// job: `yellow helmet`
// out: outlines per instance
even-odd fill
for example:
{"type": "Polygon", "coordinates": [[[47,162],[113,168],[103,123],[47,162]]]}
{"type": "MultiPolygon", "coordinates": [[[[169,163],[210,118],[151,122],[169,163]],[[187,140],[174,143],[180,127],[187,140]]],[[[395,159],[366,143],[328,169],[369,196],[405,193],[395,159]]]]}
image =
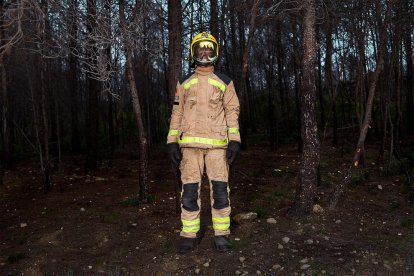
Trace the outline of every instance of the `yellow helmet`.
{"type": "Polygon", "coordinates": [[[202,66],[211,65],[215,63],[218,57],[218,45],[217,41],[214,36],[205,32],[203,32],[196,35],[192,40],[190,46],[190,56],[191,62],[202,66]]]}

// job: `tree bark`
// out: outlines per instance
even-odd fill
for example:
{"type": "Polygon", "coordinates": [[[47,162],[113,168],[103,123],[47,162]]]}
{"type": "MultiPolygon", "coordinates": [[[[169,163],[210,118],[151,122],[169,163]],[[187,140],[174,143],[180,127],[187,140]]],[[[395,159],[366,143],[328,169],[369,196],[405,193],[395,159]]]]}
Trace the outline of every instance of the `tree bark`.
{"type": "Polygon", "coordinates": [[[334,92],[333,82],[332,65],[332,52],[333,46],[332,37],[333,27],[331,15],[331,11],[328,9],[327,16],[327,20],[326,43],[326,48],[325,71],[325,77],[327,85],[328,94],[331,98],[332,103],[332,117],[333,139],[333,146],[338,146],[338,124],[337,120],[336,101],[336,96],[334,92]]]}
{"type": "Polygon", "coordinates": [[[169,56],[168,65],[168,77],[167,81],[168,85],[169,105],[168,103],[169,113],[170,115],[172,108],[177,82],[179,78],[182,73],[182,52],[181,48],[182,26],[182,9],[180,0],[168,0],[168,58],[169,56]]]}
{"type": "MultiPolygon", "coordinates": [[[[414,95],[414,79],[413,60],[412,39],[411,41],[412,29],[412,25],[407,22],[406,25],[404,37],[404,46],[406,55],[405,58],[407,66],[407,75],[406,90],[407,88],[406,105],[407,112],[406,121],[406,125],[407,133],[410,134],[414,133],[414,101],[413,103],[414,95]]],[[[408,11],[409,9],[409,4],[412,0],[405,0],[405,10],[408,11]]]]}
{"type": "MultiPolygon", "coordinates": [[[[210,33],[218,40],[220,39],[219,32],[218,23],[219,19],[218,15],[217,6],[218,5],[217,0],[210,0],[210,24],[209,22],[210,28],[210,33]]],[[[218,41],[219,45],[220,45],[220,41],[218,41]]]]}
{"type": "Polygon", "coordinates": [[[303,64],[302,62],[303,73],[301,81],[301,119],[302,121],[301,134],[303,142],[303,148],[297,181],[295,202],[288,214],[299,217],[309,214],[312,209],[318,178],[318,169],[320,157],[320,149],[316,117],[315,103],[317,98],[315,69],[316,61],[316,50],[317,52],[315,29],[316,11],[315,0],[306,0],[304,4],[305,12],[304,20],[303,39],[304,43],[303,50],[303,64]]]}
{"type": "Polygon", "coordinates": [[[72,51],[76,51],[77,47],[77,25],[78,23],[76,19],[77,17],[76,9],[77,5],[77,0],[72,0],[69,5],[70,31],[70,40],[69,45],[70,49],[69,58],[69,71],[70,93],[70,116],[71,138],[71,143],[72,153],[77,154],[81,153],[81,141],[79,128],[79,124],[78,113],[79,113],[78,106],[78,63],[77,58],[72,51]]]}
{"type": "Polygon", "coordinates": [[[139,135],[139,147],[140,151],[139,162],[139,184],[140,188],[139,193],[139,198],[143,203],[147,198],[148,189],[147,185],[148,181],[148,153],[147,136],[142,117],[142,113],[138,91],[136,86],[136,82],[134,74],[133,63],[134,65],[133,58],[132,43],[127,31],[127,26],[125,16],[125,5],[124,0],[119,0],[119,6],[120,26],[123,38],[124,44],[124,48],[126,60],[126,73],[129,87],[131,92],[133,108],[136,119],[139,135]]]}
{"type": "MultiPolygon", "coordinates": [[[[86,162],[85,167],[86,171],[96,171],[98,167],[98,132],[99,102],[98,92],[99,88],[99,84],[97,80],[93,78],[92,74],[88,72],[88,78],[87,76],[88,84],[88,115],[86,133],[87,141],[86,158],[86,162]]],[[[88,33],[92,33],[96,26],[96,0],[87,0],[87,25],[88,33]]],[[[91,61],[95,68],[97,63],[96,56],[96,49],[92,48],[87,49],[88,53],[88,57],[91,61]]]]}

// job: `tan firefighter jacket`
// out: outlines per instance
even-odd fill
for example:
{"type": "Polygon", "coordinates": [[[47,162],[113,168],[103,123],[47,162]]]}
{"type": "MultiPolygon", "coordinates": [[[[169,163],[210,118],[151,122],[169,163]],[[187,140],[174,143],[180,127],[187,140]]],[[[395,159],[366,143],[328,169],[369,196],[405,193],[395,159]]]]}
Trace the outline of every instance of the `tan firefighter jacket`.
{"type": "Polygon", "coordinates": [[[196,71],[183,77],[177,84],[167,143],[178,142],[181,147],[212,148],[226,148],[229,140],[240,141],[240,137],[238,120],[240,108],[239,101],[235,91],[234,84],[230,78],[220,73],[214,71],[214,66],[208,67],[196,67],[196,71]]]}

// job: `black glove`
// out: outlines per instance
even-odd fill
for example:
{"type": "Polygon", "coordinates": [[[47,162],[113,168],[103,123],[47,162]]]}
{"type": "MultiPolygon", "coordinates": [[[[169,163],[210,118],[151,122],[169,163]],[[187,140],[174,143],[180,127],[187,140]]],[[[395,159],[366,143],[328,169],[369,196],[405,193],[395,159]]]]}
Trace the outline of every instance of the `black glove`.
{"type": "Polygon", "coordinates": [[[182,158],[182,156],[178,143],[168,143],[167,146],[168,153],[171,160],[176,166],[178,166],[182,158]]]}
{"type": "Polygon", "coordinates": [[[227,148],[226,156],[229,165],[232,164],[240,151],[240,146],[241,148],[240,142],[236,141],[230,141],[227,148]]]}

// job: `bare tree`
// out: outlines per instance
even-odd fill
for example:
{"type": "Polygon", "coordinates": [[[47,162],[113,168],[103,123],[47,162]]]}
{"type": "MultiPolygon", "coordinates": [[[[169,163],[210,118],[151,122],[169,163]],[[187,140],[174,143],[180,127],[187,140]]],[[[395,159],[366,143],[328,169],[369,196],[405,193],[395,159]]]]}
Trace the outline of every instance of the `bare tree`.
{"type": "Polygon", "coordinates": [[[148,189],[148,147],[146,131],[144,127],[140,102],[134,74],[133,64],[133,49],[135,49],[133,37],[134,33],[130,31],[134,22],[128,25],[125,16],[125,0],[119,0],[119,18],[120,20],[119,25],[122,35],[126,60],[126,72],[129,88],[131,92],[133,107],[139,133],[139,147],[140,151],[139,162],[139,183],[140,187],[139,196],[142,201],[146,200],[148,189]]]}
{"type": "MultiPolygon", "coordinates": [[[[340,182],[335,187],[333,193],[327,206],[331,209],[335,208],[337,204],[345,192],[352,175],[358,168],[363,151],[365,141],[371,121],[372,110],[375,93],[380,73],[383,69],[385,52],[386,51],[387,31],[388,26],[391,14],[392,7],[394,3],[394,0],[392,0],[387,3],[386,13],[383,22],[380,22],[379,30],[379,40],[378,57],[375,70],[371,79],[363,123],[360,129],[359,139],[358,140],[355,153],[353,159],[353,163],[345,172],[340,182]]],[[[376,12],[379,18],[380,16],[382,8],[381,6],[383,4],[379,1],[376,6],[376,12]]]]}
{"type": "Polygon", "coordinates": [[[318,169],[320,157],[320,145],[318,135],[318,130],[316,120],[316,113],[315,106],[317,94],[316,91],[315,69],[316,63],[316,36],[315,32],[316,10],[315,0],[308,0],[304,2],[304,8],[305,12],[303,24],[303,50],[302,73],[301,86],[300,90],[301,94],[301,134],[303,142],[303,147],[297,180],[295,203],[289,211],[290,215],[301,216],[309,214],[312,209],[318,176],[318,169]]]}

